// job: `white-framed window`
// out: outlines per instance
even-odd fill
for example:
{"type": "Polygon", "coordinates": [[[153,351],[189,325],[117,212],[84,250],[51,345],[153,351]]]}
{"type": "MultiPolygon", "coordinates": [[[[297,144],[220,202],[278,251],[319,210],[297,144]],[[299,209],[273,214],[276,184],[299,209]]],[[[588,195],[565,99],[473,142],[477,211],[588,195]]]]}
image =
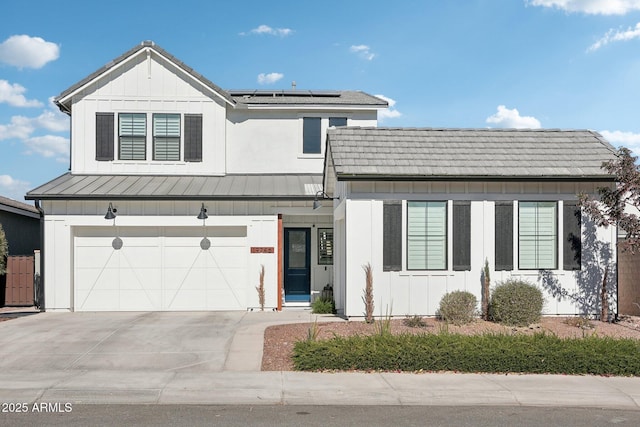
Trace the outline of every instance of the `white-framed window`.
{"type": "Polygon", "coordinates": [[[330,127],[347,126],[348,118],[346,117],[335,117],[305,116],[302,119],[302,154],[312,156],[321,155],[323,151],[323,146],[325,139],[326,129],[330,127]]]}
{"type": "Polygon", "coordinates": [[[447,201],[407,201],[407,270],[447,270],[447,201]]]}
{"type": "Polygon", "coordinates": [[[119,129],[118,133],[119,143],[119,160],[146,160],[146,113],[119,113],[119,129]]]}
{"type": "Polygon", "coordinates": [[[318,265],[333,265],[333,228],[318,228],[318,265]]]}
{"type": "Polygon", "coordinates": [[[532,269],[557,269],[558,251],[558,228],[557,201],[519,201],[518,206],[518,255],[519,269],[523,270],[532,269]]]}
{"type": "Polygon", "coordinates": [[[181,119],[180,114],[175,114],[155,113],[153,116],[153,160],[166,161],[180,161],[180,149],[181,143],[180,139],[181,131],[181,119]]]}

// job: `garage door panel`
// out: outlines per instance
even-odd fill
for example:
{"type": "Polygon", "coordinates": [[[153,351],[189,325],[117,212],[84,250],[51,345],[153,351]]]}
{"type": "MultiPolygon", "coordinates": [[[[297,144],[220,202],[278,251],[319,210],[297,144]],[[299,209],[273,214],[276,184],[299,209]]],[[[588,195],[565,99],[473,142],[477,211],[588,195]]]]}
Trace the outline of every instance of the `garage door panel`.
{"type": "Polygon", "coordinates": [[[161,309],[161,297],[160,292],[153,292],[141,290],[134,290],[122,289],[120,292],[120,310],[129,311],[156,311],[161,309]]]}
{"type": "Polygon", "coordinates": [[[209,237],[212,246],[206,251],[199,248],[203,233],[202,227],[173,227],[164,229],[159,227],[135,228],[120,227],[119,232],[123,245],[118,251],[112,247],[113,230],[84,229],[75,235],[75,273],[74,277],[75,297],[75,309],[80,311],[117,310],[224,310],[247,309],[247,271],[249,252],[246,246],[246,227],[229,227],[207,227],[207,232],[218,237],[209,237]]]}
{"type": "Polygon", "coordinates": [[[93,290],[79,291],[76,294],[76,309],[82,311],[116,311],[120,310],[119,297],[120,299],[119,291],[108,289],[91,289],[93,290]]]}

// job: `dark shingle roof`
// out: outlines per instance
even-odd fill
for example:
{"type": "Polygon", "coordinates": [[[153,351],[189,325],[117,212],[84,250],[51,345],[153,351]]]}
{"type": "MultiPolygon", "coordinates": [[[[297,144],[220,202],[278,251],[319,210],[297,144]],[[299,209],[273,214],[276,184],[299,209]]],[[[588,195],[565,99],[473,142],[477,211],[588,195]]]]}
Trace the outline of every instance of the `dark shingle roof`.
{"type": "Polygon", "coordinates": [[[0,210],[9,211],[22,214],[33,217],[39,217],[39,211],[32,205],[20,202],[6,197],[0,196],[0,210]]]}
{"type": "Polygon", "coordinates": [[[379,98],[360,91],[326,91],[304,90],[274,90],[270,91],[258,90],[230,90],[229,92],[235,101],[240,105],[244,104],[247,105],[357,105],[384,108],[388,106],[387,102],[379,98]]]}
{"type": "Polygon", "coordinates": [[[612,178],[601,168],[602,162],[614,158],[614,148],[597,132],[585,130],[575,130],[465,129],[401,128],[343,128],[328,129],[328,145],[326,165],[333,170],[337,179],[429,179],[486,178],[559,179],[589,179],[612,178]]]}
{"type": "Polygon", "coordinates": [[[214,199],[227,200],[263,200],[267,199],[288,200],[312,200],[321,187],[322,176],[318,174],[287,174],[204,176],[129,175],[76,175],[67,173],[27,193],[26,199],[142,199],[153,200],[183,199],[194,200],[210,200],[214,199]]]}

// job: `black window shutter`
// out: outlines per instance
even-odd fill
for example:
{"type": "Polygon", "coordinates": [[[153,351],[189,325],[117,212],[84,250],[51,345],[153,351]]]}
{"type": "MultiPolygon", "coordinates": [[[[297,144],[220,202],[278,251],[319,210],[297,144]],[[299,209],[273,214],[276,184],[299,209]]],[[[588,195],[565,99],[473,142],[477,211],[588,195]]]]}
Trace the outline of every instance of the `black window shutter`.
{"type": "Polygon", "coordinates": [[[184,161],[189,162],[202,162],[202,115],[198,114],[185,114],[184,119],[184,161]]]}
{"type": "Polygon", "coordinates": [[[400,201],[385,201],[383,205],[383,271],[397,271],[401,270],[402,260],[402,205],[400,201]]]}
{"type": "Polygon", "coordinates": [[[453,201],[453,271],[466,271],[471,270],[471,203],[468,201],[453,201]]]}
{"type": "Polygon", "coordinates": [[[96,161],[110,161],[114,160],[114,146],[115,142],[114,131],[114,113],[102,113],[98,112],[96,115],[96,161]]]}
{"type": "Polygon", "coordinates": [[[507,270],[508,271],[513,270],[513,202],[495,202],[495,271],[507,270]]]}
{"type": "Polygon", "coordinates": [[[563,227],[564,231],[563,254],[563,266],[564,270],[581,270],[581,209],[576,201],[565,201],[563,209],[563,227]]]}

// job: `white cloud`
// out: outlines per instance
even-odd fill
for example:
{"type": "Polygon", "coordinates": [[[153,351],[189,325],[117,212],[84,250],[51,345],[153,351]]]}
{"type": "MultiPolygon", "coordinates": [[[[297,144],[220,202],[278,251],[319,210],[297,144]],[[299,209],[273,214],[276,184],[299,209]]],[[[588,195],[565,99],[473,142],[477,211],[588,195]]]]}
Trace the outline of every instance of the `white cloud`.
{"type": "MultiPolygon", "coordinates": [[[[53,107],[48,110],[43,111],[41,115],[35,118],[31,119],[35,127],[45,129],[54,132],[60,132],[67,131],[70,126],[70,120],[68,116],[57,109],[58,108],[53,107]]],[[[49,105],[53,105],[53,99],[49,98],[49,105]]]]}
{"type": "Polygon", "coordinates": [[[497,113],[487,118],[486,123],[493,124],[501,128],[519,128],[517,129],[525,128],[536,129],[541,127],[541,122],[534,117],[528,116],[520,116],[519,110],[515,109],[509,110],[503,105],[499,105],[497,108],[497,113]]]}
{"type": "Polygon", "coordinates": [[[615,31],[612,29],[608,31],[605,35],[593,44],[587,49],[587,52],[591,52],[596,50],[610,43],[610,42],[625,41],[631,40],[636,38],[640,38],[640,23],[637,23],[635,27],[630,27],[624,31],[615,31]]]}
{"type": "Polygon", "coordinates": [[[29,138],[24,141],[25,144],[29,149],[26,154],[31,154],[34,152],[45,157],[55,157],[58,162],[67,162],[69,153],[69,139],[60,136],[48,135],[42,136],[29,138]]]}
{"type": "Polygon", "coordinates": [[[30,188],[30,183],[28,182],[16,179],[8,175],[0,175],[0,194],[6,197],[16,200],[20,201],[24,201],[24,196],[30,188]]]}
{"type": "Polygon", "coordinates": [[[378,120],[381,122],[385,121],[385,119],[389,119],[399,117],[403,114],[395,109],[396,101],[390,98],[380,94],[375,95],[375,96],[387,102],[389,106],[387,109],[378,109],[378,120]]]}
{"type": "Polygon", "coordinates": [[[532,5],[559,9],[570,13],[575,12],[596,15],[622,15],[636,10],[640,10],[640,0],[528,0],[527,3],[532,5]]]}
{"type": "Polygon", "coordinates": [[[0,44],[0,61],[19,68],[40,68],[50,61],[56,60],[59,56],[59,46],[54,43],[46,41],[39,37],[31,37],[27,35],[13,35],[0,44]]]}
{"type": "Polygon", "coordinates": [[[640,133],[625,132],[619,131],[610,131],[604,130],[600,132],[603,137],[607,139],[610,143],[616,147],[620,146],[624,146],[628,148],[633,151],[635,156],[640,156],[640,133]]]}
{"type": "Polygon", "coordinates": [[[32,134],[35,129],[33,124],[32,119],[22,116],[12,116],[10,124],[4,125],[0,124],[0,140],[13,138],[24,139],[28,138],[32,134]]]}
{"type": "Polygon", "coordinates": [[[257,82],[262,85],[267,84],[272,84],[280,80],[284,77],[284,74],[280,73],[273,72],[273,73],[266,74],[264,73],[260,73],[257,78],[257,82]]]}
{"type": "Polygon", "coordinates": [[[241,32],[240,35],[249,35],[253,34],[262,35],[270,35],[284,37],[291,35],[293,32],[293,30],[288,28],[273,28],[267,25],[263,24],[253,29],[248,32],[241,32]]]}
{"type": "Polygon", "coordinates": [[[12,84],[5,80],[0,80],[0,103],[6,103],[15,107],[38,107],[42,106],[42,103],[36,100],[27,100],[23,94],[26,92],[26,88],[16,83],[12,84]]]}
{"type": "Polygon", "coordinates": [[[11,123],[4,125],[0,123],[0,140],[15,138],[25,140],[31,136],[37,129],[44,129],[51,132],[63,132],[68,130],[70,125],[68,116],[52,108],[43,112],[39,116],[35,117],[15,116],[11,117],[11,123]]]}
{"type": "Polygon", "coordinates": [[[370,61],[376,57],[376,54],[372,52],[371,51],[370,47],[366,45],[352,45],[350,48],[350,52],[357,54],[360,57],[366,60],[370,61]]]}

